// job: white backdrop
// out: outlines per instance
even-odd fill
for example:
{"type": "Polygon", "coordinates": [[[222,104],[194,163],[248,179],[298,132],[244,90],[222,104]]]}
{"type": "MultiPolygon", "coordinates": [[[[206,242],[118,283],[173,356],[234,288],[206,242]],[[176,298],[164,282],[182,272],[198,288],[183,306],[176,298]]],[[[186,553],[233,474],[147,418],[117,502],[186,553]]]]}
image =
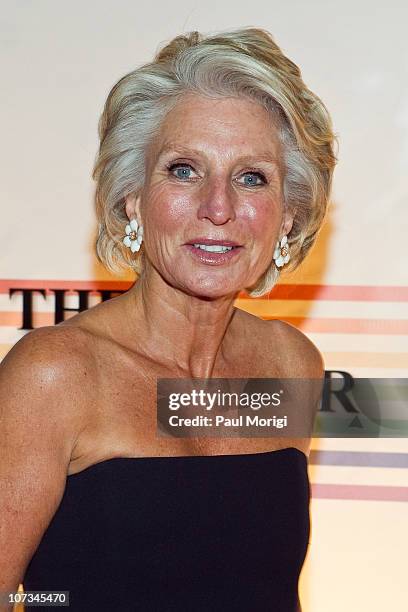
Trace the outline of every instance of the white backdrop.
{"type": "MultiPolygon", "coordinates": [[[[92,200],[91,170],[97,147],[97,122],[107,93],[120,76],[151,59],[159,45],[180,33],[196,29],[206,32],[245,26],[262,27],[270,31],[285,53],[301,67],[305,82],[324,100],[332,115],[339,142],[339,159],[329,217],[313,251],[298,271],[284,282],[323,285],[328,294],[313,300],[300,295],[297,300],[239,301],[239,306],[262,316],[293,316],[323,352],[327,368],[343,368],[357,376],[408,377],[408,277],[407,273],[408,179],[408,47],[407,42],[408,4],[403,0],[376,3],[366,0],[323,1],[232,0],[181,3],[158,0],[143,3],[130,0],[1,1],[1,107],[0,344],[2,356],[20,336],[21,297],[9,298],[8,289],[23,282],[112,280],[112,276],[97,263],[92,248],[95,227],[92,200]]],[[[408,593],[406,578],[408,476],[406,467],[380,467],[385,455],[408,458],[408,440],[314,440],[314,449],[324,451],[310,462],[310,475],[313,486],[311,546],[300,583],[304,612],[379,612],[405,609],[408,593]],[[341,451],[337,457],[350,458],[356,450],[365,456],[365,467],[343,463],[329,465],[332,451],[341,451]]],[[[35,309],[46,316],[52,311],[52,297],[34,299],[35,309]]]]}

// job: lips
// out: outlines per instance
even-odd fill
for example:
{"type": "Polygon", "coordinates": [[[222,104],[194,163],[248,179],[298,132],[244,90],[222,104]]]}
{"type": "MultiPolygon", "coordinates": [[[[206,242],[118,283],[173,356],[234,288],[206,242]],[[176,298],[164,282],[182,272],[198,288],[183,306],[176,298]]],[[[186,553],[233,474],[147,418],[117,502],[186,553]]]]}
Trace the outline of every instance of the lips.
{"type": "Polygon", "coordinates": [[[185,244],[184,247],[195,261],[201,264],[213,266],[221,266],[227,264],[237,258],[242,250],[242,248],[238,245],[223,243],[215,241],[208,244],[208,246],[216,244],[220,245],[231,246],[232,248],[226,251],[222,252],[207,251],[201,248],[194,247],[194,244],[206,244],[204,243],[185,244]]]}

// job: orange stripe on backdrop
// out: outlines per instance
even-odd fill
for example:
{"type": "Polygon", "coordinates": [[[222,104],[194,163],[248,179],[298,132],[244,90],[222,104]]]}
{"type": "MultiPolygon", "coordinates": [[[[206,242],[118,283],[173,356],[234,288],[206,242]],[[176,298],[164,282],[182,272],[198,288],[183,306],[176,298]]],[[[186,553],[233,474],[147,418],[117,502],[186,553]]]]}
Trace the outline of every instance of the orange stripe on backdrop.
{"type": "MultiPolygon", "coordinates": [[[[408,334],[408,320],[376,319],[330,318],[280,317],[278,319],[290,323],[304,332],[319,333],[375,334],[386,335],[404,335],[408,334]]],[[[22,325],[22,316],[21,312],[13,311],[0,311],[0,326],[6,326],[18,328],[22,325]]],[[[33,323],[34,327],[38,327],[54,324],[54,316],[52,312],[33,312],[33,323]]],[[[271,320],[278,317],[264,316],[264,319],[271,320]]],[[[71,315],[67,315],[67,319],[71,315]]]]}
{"type": "MultiPolygon", "coordinates": [[[[270,293],[259,298],[251,298],[256,300],[269,298],[295,300],[319,300],[393,302],[408,302],[408,286],[375,286],[353,285],[327,285],[282,283],[273,288],[270,293]]],[[[101,289],[125,291],[131,287],[134,281],[102,280],[77,281],[73,280],[46,280],[2,279],[0,283],[0,293],[8,293],[10,287],[18,287],[27,289],[32,288],[64,289],[68,290],[81,289],[97,290],[101,289]]],[[[239,297],[248,298],[246,293],[242,292],[239,297]]]]}

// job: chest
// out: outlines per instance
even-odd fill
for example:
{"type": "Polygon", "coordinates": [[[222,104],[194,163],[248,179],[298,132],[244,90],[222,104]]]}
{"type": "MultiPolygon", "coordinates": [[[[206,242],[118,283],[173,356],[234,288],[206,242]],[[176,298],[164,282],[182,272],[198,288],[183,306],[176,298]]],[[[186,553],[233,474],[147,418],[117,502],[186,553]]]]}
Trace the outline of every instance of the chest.
{"type": "MultiPolygon", "coordinates": [[[[290,440],[269,438],[253,439],[229,438],[173,438],[161,434],[157,426],[157,394],[158,382],[162,379],[187,379],[183,375],[169,367],[164,367],[135,355],[124,354],[121,350],[105,351],[98,355],[96,370],[89,388],[89,399],[86,412],[84,426],[79,436],[70,468],[75,472],[101,460],[113,457],[162,456],[179,456],[199,454],[238,454],[246,452],[260,452],[289,445],[290,440]]],[[[279,352],[271,350],[266,351],[262,344],[240,347],[229,363],[220,364],[215,370],[213,378],[229,379],[229,390],[239,392],[248,378],[271,378],[286,375],[279,357],[279,352]]]]}

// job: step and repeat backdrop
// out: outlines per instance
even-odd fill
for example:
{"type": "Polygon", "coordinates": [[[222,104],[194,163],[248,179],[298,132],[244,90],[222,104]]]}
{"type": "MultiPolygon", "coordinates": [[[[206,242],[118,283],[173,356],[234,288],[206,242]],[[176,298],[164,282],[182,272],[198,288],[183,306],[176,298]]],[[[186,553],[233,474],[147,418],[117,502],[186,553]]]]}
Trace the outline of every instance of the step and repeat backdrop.
{"type": "MultiPolygon", "coordinates": [[[[408,224],[408,56],[406,37],[407,5],[401,0],[376,5],[366,0],[331,2],[232,1],[179,4],[156,0],[142,6],[128,0],[59,3],[54,1],[4,3],[0,33],[2,71],[1,162],[0,354],[2,358],[29,329],[56,323],[131,287],[133,276],[113,277],[97,262],[93,249],[95,230],[91,170],[97,147],[97,123],[107,92],[120,76],[152,58],[159,45],[180,33],[192,30],[207,32],[253,25],[269,30],[287,55],[301,67],[305,82],[324,100],[332,115],[339,146],[332,201],[324,227],[308,258],[293,275],[284,276],[270,294],[256,300],[240,294],[237,306],[262,318],[281,318],[303,331],[322,352],[328,377],[390,379],[389,389],[397,388],[408,376],[408,260],[406,235],[408,224]]],[[[375,612],[405,609],[407,599],[406,552],[408,545],[408,438],[392,433],[388,436],[313,437],[309,468],[312,494],[311,511],[312,530],[309,549],[300,584],[303,612],[375,612]]]]}

